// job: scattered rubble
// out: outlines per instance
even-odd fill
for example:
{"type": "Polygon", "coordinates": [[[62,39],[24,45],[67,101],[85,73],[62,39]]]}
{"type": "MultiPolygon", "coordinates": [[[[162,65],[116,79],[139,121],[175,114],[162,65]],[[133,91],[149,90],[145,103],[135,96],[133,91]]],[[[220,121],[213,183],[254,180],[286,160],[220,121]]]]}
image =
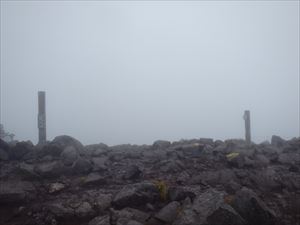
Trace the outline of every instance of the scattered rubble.
{"type": "Polygon", "coordinates": [[[126,145],[108,146],[102,143],[93,145],[83,146],[77,139],[64,135],[56,137],[53,141],[34,146],[31,142],[20,142],[10,145],[0,139],[0,224],[9,225],[172,225],[300,225],[300,138],[285,140],[277,136],[273,136],[271,142],[247,145],[244,140],[234,139],[223,141],[204,138],[174,142],[159,140],[150,145],[126,145]]]}

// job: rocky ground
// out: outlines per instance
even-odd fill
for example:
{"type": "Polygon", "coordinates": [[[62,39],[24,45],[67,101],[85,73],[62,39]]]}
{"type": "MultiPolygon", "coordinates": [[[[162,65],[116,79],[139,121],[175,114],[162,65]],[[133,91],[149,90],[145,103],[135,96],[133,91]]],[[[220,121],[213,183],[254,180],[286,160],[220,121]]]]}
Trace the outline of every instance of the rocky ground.
{"type": "Polygon", "coordinates": [[[84,146],[74,138],[67,136],[59,136],[47,144],[34,146],[29,142],[19,142],[11,146],[0,140],[0,225],[53,225],[57,224],[66,225],[184,225],[300,225],[300,137],[287,141],[273,135],[271,143],[253,144],[249,147],[241,140],[214,141],[210,139],[183,140],[178,142],[157,141],[152,145],[135,146],[131,145],[108,146],[104,144],[84,146]]]}

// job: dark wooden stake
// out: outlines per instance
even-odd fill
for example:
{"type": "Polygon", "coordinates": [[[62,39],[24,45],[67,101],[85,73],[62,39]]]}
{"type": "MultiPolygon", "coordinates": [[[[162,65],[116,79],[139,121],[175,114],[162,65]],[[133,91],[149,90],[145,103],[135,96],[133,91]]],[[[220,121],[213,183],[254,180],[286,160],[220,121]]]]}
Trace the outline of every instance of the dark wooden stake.
{"type": "Polygon", "coordinates": [[[39,138],[39,143],[42,144],[46,142],[46,107],[45,92],[43,91],[39,91],[38,94],[38,120],[39,138]]]}
{"type": "Polygon", "coordinates": [[[245,110],[244,114],[245,126],[245,136],[246,142],[248,145],[251,144],[251,134],[250,119],[250,112],[249,110],[245,110]]]}

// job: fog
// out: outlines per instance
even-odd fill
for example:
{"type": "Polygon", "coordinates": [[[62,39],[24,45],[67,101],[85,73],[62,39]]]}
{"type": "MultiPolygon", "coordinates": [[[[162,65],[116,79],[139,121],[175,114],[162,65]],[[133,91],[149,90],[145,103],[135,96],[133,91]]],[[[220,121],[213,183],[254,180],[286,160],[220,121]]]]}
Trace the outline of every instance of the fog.
{"type": "Polygon", "coordinates": [[[266,1],[260,2],[216,1],[212,2],[150,1],[137,2],[133,1],[86,1],[1,1],[1,121],[7,131],[15,134],[15,140],[32,140],[35,144],[38,138],[37,119],[37,92],[41,90],[46,91],[47,129],[47,140],[61,134],[67,134],[76,138],[85,144],[104,142],[111,145],[120,143],[149,144],[158,139],[176,140],[206,137],[217,139],[244,138],[244,125],[243,114],[248,108],[251,112],[251,125],[252,137],[255,142],[260,142],[270,138],[273,133],[288,139],[300,135],[299,126],[299,1],[266,1]]]}

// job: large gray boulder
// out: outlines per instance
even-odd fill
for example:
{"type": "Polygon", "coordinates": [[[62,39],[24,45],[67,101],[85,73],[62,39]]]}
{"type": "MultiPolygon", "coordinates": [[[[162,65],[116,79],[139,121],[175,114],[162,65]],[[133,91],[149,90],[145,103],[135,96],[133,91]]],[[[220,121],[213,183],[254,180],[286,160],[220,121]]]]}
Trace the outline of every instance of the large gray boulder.
{"type": "Polygon", "coordinates": [[[30,152],[34,151],[34,147],[32,143],[29,141],[25,142],[18,142],[14,147],[10,148],[9,154],[9,158],[13,160],[21,160],[25,155],[30,153],[30,152]]]}
{"type": "Polygon", "coordinates": [[[173,224],[176,225],[208,225],[206,224],[215,225],[246,225],[246,221],[229,205],[225,203],[224,198],[224,193],[220,192],[213,189],[208,189],[207,191],[196,197],[192,205],[186,207],[178,218],[173,224]]]}
{"type": "Polygon", "coordinates": [[[174,220],[175,220],[179,213],[180,208],[180,203],[176,201],[174,201],[168,204],[159,211],[154,217],[160,221],[162,221],[167,224],[172,224],[174,220]]]}
{"type": "Polygon", "coordinates": [[[79,156],[79,152],[78,151],[75,147],[71,146],[67,146],[62,152],[60,155],[60,157],[63,162],[65,166],[70,166],[77,160],[79,156]]]}
{"type": "Polygon", "coordinates": [[[256,225],[274,225],[276,222],[276,217],[273,211],[270,210],[253,191],[245,187],[236,193],[236,194],[231,204],[234,209],[247,221],[249,225],[255,224],[256,225]]]}
{"type": "Polygon", "coordinates": [[[271,139],[271,144],[277,147],[284,147],[286,145],[286,141],[279,136],[273,135],[271,139]]]}
{"type": "Polygon", "coordinates": [[[56,137],[49,143],[42,146],[38,153],[40,157],[44,157],[46,155],[50,155],[55,157],[59,157],[63,150],[68,147],[71,146],[77,150],[80,154],[80,155],[84,155],[84,147],[79,141],[72,137],[66,135],[62,135],[56,137]]]}
{"type": "Polygon", "coordinates": [[[41,176],[43,178],[52,178],[59,177],[62,175],[66,174],[67,170],[66,169],[60,161],[51,161],[53,162],[48,162],[42,163],[35,165],[34,170],[34,172],[41,176]]]}
{"type": "Polygon", "coordinates": [[[85,186],[97,186],[106,184],[107,182],[106,178],[102,176],[97,173],[90,173],[89,175],[84,178],[83,179],[82,185],[85,186]]]}
{"type": "Polygon", "coordinates": [[[115,208],[133,207],[138,206],[145,205],[148,203],[152,203],[159,199],[159,191],[156,185],[155,185],[151,183],[136,183],[138,184],[127,185],[122,188],[115,196],[112,203],[115,208]]]}
{"type": "Polygon", "coordinates": [[[72,168],[72,173],[75,174],[84,174],[89,173],[92,169],[92,165],[90,161],[89,160],[82,157],[80,157],[73,163],[72,168]]]}
{"type": "Polygon", "coordinates": [[[108,166],[111,162],[108,157],[104,156],[102,157],[93,157],[92,159],[92,163],[94,171],[104,171],[108,169],[108,166]]]}
{"type": "Polygon", "coordinates": [[[89,225],[110,225],[110,217],[107,215],[103,215],[105,216],[99,216],[92,219],[88,224],[89,225]]]}

